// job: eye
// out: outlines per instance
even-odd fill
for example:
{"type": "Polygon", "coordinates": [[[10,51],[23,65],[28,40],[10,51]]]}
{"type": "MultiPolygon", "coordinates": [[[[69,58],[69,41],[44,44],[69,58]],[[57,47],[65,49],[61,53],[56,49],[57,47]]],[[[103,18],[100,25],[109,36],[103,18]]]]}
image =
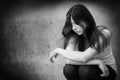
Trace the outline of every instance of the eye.
{"type": "Polygon", "coordinates": [[[85,29],[87,27],[87,23],[83,21],[81,21],[79,25],[83,27],[85,29]]]}

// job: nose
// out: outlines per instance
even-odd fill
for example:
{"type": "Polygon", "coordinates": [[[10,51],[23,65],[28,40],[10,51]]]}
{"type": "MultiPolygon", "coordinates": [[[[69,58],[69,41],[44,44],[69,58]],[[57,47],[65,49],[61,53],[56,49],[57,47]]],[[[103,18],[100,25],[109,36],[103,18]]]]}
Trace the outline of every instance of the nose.
{"type": "Polygon", "coordinates": [[[73,30],[77,30],[77,27],[75,26],[73,26],[73,30]]]}
{"type": "Polygon", "coordinates": [[[73,30],[77,30],[77,28],[75,27],[73,27],[73,30]]]}

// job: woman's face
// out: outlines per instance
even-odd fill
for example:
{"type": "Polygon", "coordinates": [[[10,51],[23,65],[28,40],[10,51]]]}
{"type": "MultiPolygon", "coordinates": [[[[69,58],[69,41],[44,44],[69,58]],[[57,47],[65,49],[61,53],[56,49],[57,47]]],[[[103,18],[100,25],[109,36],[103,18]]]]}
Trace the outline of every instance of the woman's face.
{"type": "Polygon", "coordinates": [[[86,26],[87,28],[87,23],[86,22],[81,20],[78,26],[75,22],[74,22],[72,17],[71,16],[72,29],[73,31],[79,35],[82,35],[84,33],[86,26]]]}

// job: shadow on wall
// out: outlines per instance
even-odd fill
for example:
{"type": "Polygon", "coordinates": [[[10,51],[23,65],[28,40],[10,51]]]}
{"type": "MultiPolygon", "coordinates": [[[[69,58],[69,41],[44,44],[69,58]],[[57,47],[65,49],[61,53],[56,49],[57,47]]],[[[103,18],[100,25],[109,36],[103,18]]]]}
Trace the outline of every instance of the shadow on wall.
{"type": "MultiPolygon", "coordinates": [[[[63,72],[60,72],[59,69],[61,70],[63,65],[59,64],[51,64],[48,59],[49,54],[51,50],[55,48],[59,42],[56,41],[62,36],[56,34],[60,34],[60,29],[56,29],[60,27],[62,28],[59,22],[60,20],[61,22],[61,18],[57,18],[57,16],[56,8],[52,9],[53,7],[48,8],[44,8],[40,6],[36,6],[26,3],[21,5],[20,4],[13,6],[10,8],[8,7],[10,4],[8,6],[4,6],[5,11],[2,13],[5,13],[0,15],[1,19],[0,36],[1,34],[0,43],[0,53],[1,51],[0,58],[1,65],[0,63],[0,79],[3,80],[10,80],[8,79],[15,80],[57,80],[62,76],[58,76],[58,75],[63,72]]],[[[56,61],[60,62],[59,60],[56,61]]]]}
{"type": "MultiPolygon", "coordinates": [[[[40,4],[34,2],[34,4],[27,3],[27,2],[23,0],[20,2],[12,3],[4,5],[2,11],[1,9],[2,13],[0,17],[0,27],[0,37],[1,35],[0,42],[0,80],[9,80],[7,79],[14,80],[66,80],[62,73],[62,68],[64,65],[64,60],[65,59],[60,56],[55,60],[55,64],[50,63],[48,59],[50,51],[51,51],[56,47],[62,47],[63,45],[61,32],[64,25],[65,19],[65,15],[70,6],[76,3],[76,2],[71,3],[65,2],[58,4],[58,2],[54,3],[54,5],[39,6],[40,4]],[[9,6],[12,5],[10,9],[9,6]]],[[[111,21],[116,21],[114,16],[114,18],[108,18],[105,17],[108,17],[111,15],[110,13],[109,16],[105,15],[102,14],[106,14],[106,10],[112,7],[108,7],[105,9],[102,7],[97,10],[95,7],[100,7],[100,5],[98,6],[94,4],[90,4],[86,3],[86,4],[90,9],[93,13],[96,21],[99,24],[103,23],[104,25],[108,24],[108,26],[118,26],[116,25],[120,23],[117,23],[114,25],[116,23],[111,21]],[[100,22],[98,21],[102,20],[102,19],[110,21],[100,22]],[[108,20],[110,19],[114,19],[115,20],[108,20]],[[92,5],[93,5],[95,6],[91,6],[92,5]]],[[[118,55],[117,49],[118,50],[120,50],[114,46],[120,46],[116,44],[117,45],[113,44],[114,51],[116,54],[114,55],[118,55]]],[[[114,38],[118,37],[119,32],[118,34],[116,31],[114,38]]],[[[119,40],[116,40],[116,39],[111,42],[117,42],[120,43],[119,40]]],[[[113,27],[109,27],[114,30],[113,31],[118,29],[118,27],[117,27],[113,29],[113,27]]],[[[116,14],[111,13],[113,14],[112,15],[116,16],[116,14]]],[[[109,13],[109,9],[108,11],[107,13],[109,13]]]]}

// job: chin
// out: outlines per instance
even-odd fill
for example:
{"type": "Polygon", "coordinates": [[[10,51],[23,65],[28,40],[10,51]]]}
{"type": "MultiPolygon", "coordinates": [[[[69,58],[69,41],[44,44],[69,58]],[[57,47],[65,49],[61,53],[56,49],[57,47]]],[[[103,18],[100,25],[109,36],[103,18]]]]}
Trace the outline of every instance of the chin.
{"type": "Polygon", "coordinates": [[[77,35],[83,35],[83,33],[77,33],[77,35]]]}

